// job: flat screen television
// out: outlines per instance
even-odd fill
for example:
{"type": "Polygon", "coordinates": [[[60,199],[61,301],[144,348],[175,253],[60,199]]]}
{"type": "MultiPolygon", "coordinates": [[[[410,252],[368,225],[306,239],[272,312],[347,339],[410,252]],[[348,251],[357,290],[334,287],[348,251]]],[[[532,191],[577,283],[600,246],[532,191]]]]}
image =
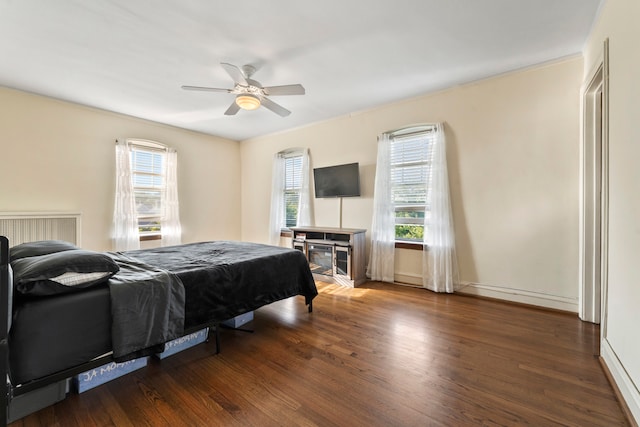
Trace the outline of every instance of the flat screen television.
{"type": "Polygon", "coordinates": [[[359,163],[346,164],[319,168],[314,168],[315,196],[317,198],[360,197],[359,163]]]}

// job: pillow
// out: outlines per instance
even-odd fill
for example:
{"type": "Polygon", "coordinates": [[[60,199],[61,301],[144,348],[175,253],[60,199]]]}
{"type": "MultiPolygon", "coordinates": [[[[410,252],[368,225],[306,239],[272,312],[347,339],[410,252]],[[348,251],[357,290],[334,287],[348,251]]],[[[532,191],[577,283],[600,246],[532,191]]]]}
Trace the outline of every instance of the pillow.
{"type": "Polygon", "coordinates": [[[11,263],[14,277],[14,286],[16,291],[24,295],[43,296],[71,292],[95,286],[105,282],[112,276],[119,271],[119,267],[111,257],[102,253],[79,249],[72,249],[44,255],[21,258],[11,263]]]}
{"type": "Polygon", "coordinates": [[[79,248],[69,242],[58,240],[46,240],[44,241],[40,241],[23,243],[10,248],[10,262],[27,257],[45,255],[58,252],[76,249],[79,248]]]}

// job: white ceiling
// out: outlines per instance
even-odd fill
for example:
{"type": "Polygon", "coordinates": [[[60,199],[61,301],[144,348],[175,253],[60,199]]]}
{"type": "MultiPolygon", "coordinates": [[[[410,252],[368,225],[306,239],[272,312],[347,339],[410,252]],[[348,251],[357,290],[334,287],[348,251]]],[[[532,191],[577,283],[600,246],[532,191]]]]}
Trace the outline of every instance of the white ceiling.
{"type": "Polygon", "coordinates": [[[581,52],[602,0],[269,0],[225,1],[221,0],[0,0],[0,85],[31,92],[237,140],[294,128],[478,79],[581,52]],[[281,96],[271,98],[293,112],[285,119],[264,108],[253,111],[241,111],[235,116],[223,115],[234,99],[233,94],[185,91],[181,85],[233,88],[232,80],[219,63],[252,64],[259,70],[252,77],[267,86],[301,83],[306,89],[305,96],[281,96]]]}

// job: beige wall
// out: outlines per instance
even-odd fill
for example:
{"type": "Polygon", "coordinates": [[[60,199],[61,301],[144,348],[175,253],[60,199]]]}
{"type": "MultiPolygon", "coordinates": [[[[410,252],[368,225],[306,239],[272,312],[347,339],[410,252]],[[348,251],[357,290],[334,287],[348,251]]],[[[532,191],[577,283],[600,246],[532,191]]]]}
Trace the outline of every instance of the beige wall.
{"type": "Polygon", "coordinates": [[[628,404],[635,413],[636,420],[640,422],[640,338],[638,330],[640,318],[640,168],[637,163],[640,158],[640,83],[640,55],[637,50],[640,39],[640,3],[636,0],[611,0],[606,3],[585,47],[585,78],[599,59],[605,38],[609,38],[610,89],[609,102],[609,236],[608,293],[606,328],[602,349],[604,357],[617,380],[619,386],[626,395],[628,404]]]}
{"type": "Polygon", "coordinates": [[[239,146],[237,142],[186,131],[155,123],[0,87],[0,140],[2,163],[0,170],[0,212],[74,211],[82,213],[82,243],[85,248],[100,250],[111,250],[110,233],[113,209],[115,174],[115,138],[132,137],[154,140],[175,147],[178,151],[180,212],[183,225],[183,242],[202,240],[240,238],[240,221],[239,146]]]}
{"type": "MultiPolygon", "coordinates": [[[[344,199],[343,227],[371,229],[377,134],[418,122],[446,122],[449,167],[461,280],[469,284],[466,291],[577,311],[578,243],[579,94],[583,68],[582,58],[575,58],[485,80],[283,133],[248,140],[241,143],[242,183],[242,236],[244,240],[267,242],[272,155],[282,149],[301,146],[310,147],[312,168],[358,161],[361,165],[362,197],[344,199]]],[[[420,283],[421,254],[415,251],[396,250],[396,280],[420,283]]],[[[339,202],[332,199],[314,199],[315,225],[336,227],[339,223],[339,202]]]]}

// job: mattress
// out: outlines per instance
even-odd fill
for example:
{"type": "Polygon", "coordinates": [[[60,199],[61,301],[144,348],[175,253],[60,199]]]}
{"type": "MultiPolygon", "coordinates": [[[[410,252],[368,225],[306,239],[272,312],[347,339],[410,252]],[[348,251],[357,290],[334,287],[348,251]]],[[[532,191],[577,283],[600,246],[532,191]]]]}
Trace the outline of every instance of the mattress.
{"type": "Polygon", "coordinates": [[[14,304],[14,311],[9,339],[10,343],[10,364],[11,380],[13,384],[23,384],[34,379],[87,362],[111,350],[111,307],[109,290],[106,285],[81,292],[56,296],[25,299],[14,304]]]}

